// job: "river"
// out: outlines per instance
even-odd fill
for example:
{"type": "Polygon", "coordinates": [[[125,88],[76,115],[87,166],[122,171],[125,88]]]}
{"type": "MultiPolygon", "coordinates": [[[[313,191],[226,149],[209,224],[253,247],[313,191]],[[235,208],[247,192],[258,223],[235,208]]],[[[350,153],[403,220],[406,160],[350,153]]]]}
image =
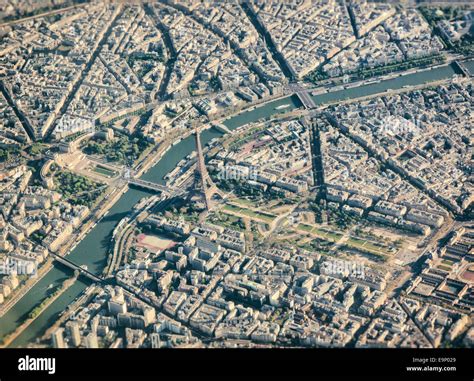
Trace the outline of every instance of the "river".
{"type": "MultiPolygon", "coordinates": [[[[108,214],[99,222],[67,257],[77,264],[85,264],[92,273],[100,274],[106,265],[108,248],[112,232],[116,224],[129,213],[134,204],[150,193],[134,189],[129,189],[110,210],[108,214]]],[[[451,77],[456,74],[452,65],[446,65],[435,69],[406,75],[378,83],[366,85],[356,88],[337,91],[330,93],[312,96],[318,105],[329,102],[379,93],[391,89],[398,89],[408,85],[417,85],[451,77]]],[[[26,318],[30,311],[44,299],[53,286],[57,286],[67,277],[72,275],[70,270],[59,264],[55,264],[53,268],[0,319],[0,337],[12,332],[26,318]]],[[[82,293],[87,286],[86,282],[78,280],[40,315],[10,346],[23,347],[42,335],[45,331],[71,303],[75,299],[82,293]]],[[[289,96],[243,112],[224,121],[225,125],[230,129],[234,129],[242,125],[268,117],[277,113],[286,112],[299,108],[301,104],[296,96],[289,96]]],[[[164,183],[164,176],[176,167],[177,163],[194,150],[194,142],[191,136],[171,147],[158,163],[142,176],[142,179],[159,183],[164,183]]],[[[203,131],[201,138],[203,144],[223,134],[213,129],[203,131]]]]}
{"type": "Polygon", "coordinates": [[[322,104],[354,98],[373,95],[384,92],[390,89],[393,90],[401,89],[405,86],[415,86],[448,78],[453,77],[454,74],[457,74],[453,65],[449,64],[450,65],[444,65],[437,68],[404,75],[394,78],[382,81],[378,83],[374,83],[352,88],[315,95],[312,97],[317,106],[322,104]]]}
{"type": "Polygon", "coordinates": [[[474,76],[474,59],[462,63],[462,65],[466,67],[469,72],[471,76],[474,76]]]}

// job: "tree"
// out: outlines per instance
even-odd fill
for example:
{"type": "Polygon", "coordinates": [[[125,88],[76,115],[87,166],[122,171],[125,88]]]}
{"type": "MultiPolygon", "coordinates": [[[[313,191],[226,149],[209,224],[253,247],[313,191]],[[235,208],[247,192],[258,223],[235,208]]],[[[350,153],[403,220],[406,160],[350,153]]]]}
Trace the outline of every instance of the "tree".
{"type": "Polygon", "coordinates": [[[10,154],[8,150],[0,149],[0,162],[5,162],[9,160],[10,158],[10,154]]]}

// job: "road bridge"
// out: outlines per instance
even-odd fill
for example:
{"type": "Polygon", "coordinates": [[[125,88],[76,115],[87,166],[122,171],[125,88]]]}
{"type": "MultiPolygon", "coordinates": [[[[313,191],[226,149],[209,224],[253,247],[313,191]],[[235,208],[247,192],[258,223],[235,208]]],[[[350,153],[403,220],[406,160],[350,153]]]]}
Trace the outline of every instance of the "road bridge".
{"type": "Polygon", "coordinates": [[[454,62],[455,66],[461,71],[463,75],[467,78],[471,77],[471,73],[469,71],[463,64],[464,63],[457,60],[455,61],[454,62]]]}
{"type": "Polygon", "coordinates": [[[297,92],[296,94],[301,102],[305,108],[306,109],[308,110],[316,108],[317,106],[313,99],[310,95],[308,91],[300,91],[302,92],[297,92]]]}
{"type": "Polygon", "coordinates": [[[172,193],[173,189],[166,186],[149,181],[139,179],[129,178],[128,181],[129,185],[130,185],[150,191],[161,193],[172,193]]]}
{"type": "Polygon", "coordinates": [[[54,253],[50,253],[50,254],[55,260],[64,265],[74,270],[74,271],[78,271],[84,276],[90,279],[95,282],[99,283],[103,283],[103,279],[95,275],[88,271],[86,267],[80,266],[78,265],[66,258],[54,253]]]}

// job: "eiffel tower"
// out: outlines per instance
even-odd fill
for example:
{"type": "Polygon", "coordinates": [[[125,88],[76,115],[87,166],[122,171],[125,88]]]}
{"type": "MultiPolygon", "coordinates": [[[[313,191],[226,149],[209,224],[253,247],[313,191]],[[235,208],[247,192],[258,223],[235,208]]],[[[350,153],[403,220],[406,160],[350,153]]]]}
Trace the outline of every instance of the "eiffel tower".
{"type": "Polygon", "coordinates": [[[194,132],[197,155],[197,159],[194,177],[194,182],[189,197],[193,201],[199,201],[203,202],[207,211],[211,210],[212,204],[212,197],[216,194],[223,198],[224,194],[219,190],[210,177],[205,165],[205,162],[200,139],[200,133],[198,128],[194,132]]]}
{"type": "Polygon", "coordinates": [[[316,189],[316,201],[321,205],[323,210],[321,216],[322,222],[324,225],[328,223],[327,200],[327,188],[325,180],[322,147],[324,145],[323,138],[324,138],[321,134],[321,129],[324,125],[324,122],[316,117],[310,118],[312,119],[305,118],[300,121],[309,129],[310,145],[310,151],[312,163],[312,168],[314,185],[316,189]]]}

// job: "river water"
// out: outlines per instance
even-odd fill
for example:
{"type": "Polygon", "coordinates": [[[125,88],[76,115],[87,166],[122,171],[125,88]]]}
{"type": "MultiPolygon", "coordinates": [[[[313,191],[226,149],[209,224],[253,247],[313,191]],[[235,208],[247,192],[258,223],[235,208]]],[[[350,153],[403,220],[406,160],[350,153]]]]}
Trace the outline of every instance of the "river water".
{"type": "Polygon", "coordinates": [[[472,77],[474,74],[474,60],[470,60],[465,62],[462,64],[466,67],[472,77]]]}
{"type": "MultiPolygon", "coordinates": [[[[85,264],[92,273],[100,274],[107,263],[107,253],[112,232],[116,224],[129,213],[132,207],[142,198],[151,194],[135,189],[130,188],[67,257],[77,264],[85,264]]],[[[0,319],[0,337],[11,332],[26,319],[30,311],[46,297],[51,289],[59,284],[72,275],[70,270],[59,264],[55,264],[53,268],[0,319]]],[[[317,105],[349,98],[379,93],[391,89],[397,89],[407,85],[416,85],[451,77],[456,73],[451,65],[446,65],[435,69],[416,73],[381,82],[335,92],[313,96],[317,105]]],[[[87,284],[79,279],[35,320],[10,346],[23,347],[43,334],[46,330],[71,303],[75,299],[83,292],[87,284]]],[[[226,120],[224,124],[230,129],[234,129],[242,125],[269,117],[277,113],[286,112],[299,108],[301,104],[296,96],[289,96],[239,114],[226,120]]],[[[176,167],[177,163],[194,150],[194,142],[192,136],[171,147],[156,165],[143,175],[142,179],[164,184],[164,176],[176,167]]],[[[203,144],[223,134],[213,129],[203,131],[201,138],[203,144]]]]}
{"type": "Polygon", "coordinates": [[[374,83],[352,88],[316,95],[312,97],[316,105],[320,105],[337,101],[372,95],[384,92],[390,89],[393,90],[399,89],[405,86],[414,86],[426,83],[453,77],[456,71],[453,65],[445,65],[431,70],[427,70],[400,76],[395,78],[382,81],[378,83],[374,83]]]}

